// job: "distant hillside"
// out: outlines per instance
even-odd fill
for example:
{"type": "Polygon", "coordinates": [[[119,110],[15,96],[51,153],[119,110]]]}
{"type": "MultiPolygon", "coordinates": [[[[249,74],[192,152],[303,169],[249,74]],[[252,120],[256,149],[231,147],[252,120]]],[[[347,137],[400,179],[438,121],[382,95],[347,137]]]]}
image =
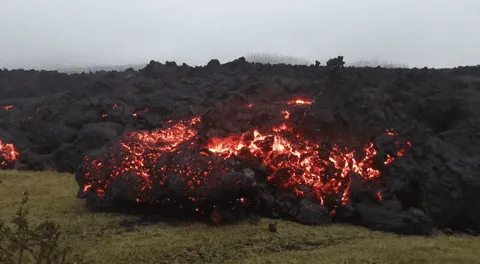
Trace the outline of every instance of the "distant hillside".
{"type": "Polygon", "coordinates": [[[136,70],[140,69],[146,66],[148,62],[144,63],[146,64],[138,64],[116,65],[108,65],[100,66],[96,65],[90,66],[80,67],[60,68],[56,70],[60,72],[71,73],[91,72],[106,71],[123,71],[129,68],[132,68],[136,70]]]}
{"type": "MultiPolygon", "coordinates": [[[[277,54],[263,53],[252,53],[245,56],[247,61],[260,63],[277,64],[283,63],[293,65],[310,65],[315,63],[315,60],[309,60],[304,58],[298,57],[281,55],[277,54]]],[[[349,62],[347,57],[346,59],[346,66],[359,67],[375,67],[380,66],[386,68],[408,68],[408,65],[401,63],[394,63],[382,60],[374,59],[364,59],[352,62],[349,62]]],[[[324,65],[328,59],[319,60],[323,66],[324,65]]]]}
{"type": "MultiPolygon", "coordinates": [[[[305,65],[310,65],[315,63],[315,60],[310,60],[300,57],[291,56],[269,53],[250,53],[245,56],[247,61],[252,62],[268,64],[276,64],[305,65]]],[[[73,73],[107,71],[123,71],[129,68],[132,68],[138,70],[144,67],[148,64],[148,60],[143,64],[110,65],[96,65],[81,67],[58,68],[56,71],[68,73],[73,73]]],[[[346,60],[346,66],[363,67],[375,67],[380,66],[386,68],[408,68],[408,65],[400,63],[393,63],[376,59],[361,60],[349,62],[347,57],[346,60]]],[[[321,65],[325,65],[327,59],[320,60],[321,65]]]]}
{"type": "Polygon", "coordinates": [[[281,55],[277,54],[263,53],[251,53],[245,56],[245,57],[247,61],[252,62],[268,64],[281,64],[281,63],[293,65],[307,65],[314,64],[314,61],[312,61],[302,58],[298,57],[281,55]]]}
{"type": "Polygon", "coordinates": [[[348,63],[347,61],[346,65],[348,66],[359,67],[376,67],[380,66],[386,68],[408,68],[408,64],[398,63],[394,63],[385,61],[381,61],[377,59],[371,59],[367,60],[359,60],[354,62],[348,63]]]}

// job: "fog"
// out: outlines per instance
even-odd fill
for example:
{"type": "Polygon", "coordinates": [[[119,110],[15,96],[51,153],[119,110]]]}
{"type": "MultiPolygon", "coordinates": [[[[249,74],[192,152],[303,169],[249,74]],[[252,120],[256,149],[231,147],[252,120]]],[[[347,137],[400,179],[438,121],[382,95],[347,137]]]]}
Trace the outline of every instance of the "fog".
{"type": "Polygon", "coordinates": [[[298,0],[264,0],[224,1],[218,0],[188,1],[140,0],[136,1],[116,0],[0,0],[0,68],[20,68],[51,69],[100,65],[144,64],[151,60],[185,62],[191,65],[203,65],[214,57],[224,62],[252,53],[265,53],[295,57],[308,61],[323,60],[342,54],[347,62],[375,60],[408,65],[412,67],[449,67],[480,64],[480,35],[477,30],[480,23],[480,0],[361,0],[298,0]]]}

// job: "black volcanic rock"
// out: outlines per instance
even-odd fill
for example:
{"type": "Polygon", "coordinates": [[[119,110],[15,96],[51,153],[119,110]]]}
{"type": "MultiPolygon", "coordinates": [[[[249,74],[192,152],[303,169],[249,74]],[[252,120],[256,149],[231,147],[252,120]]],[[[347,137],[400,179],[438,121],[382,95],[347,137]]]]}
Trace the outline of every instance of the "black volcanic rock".
{"type": "MultiPolygon", "coordinates": [[[[351,201],[332,216],[333,221],[345,221],[377,229],[408,234],[429,234],[434,227],[480,233],[480,121],[480,67],[461,67],[450,69],[397,69],[344,67],[343,56],[327,61],[327,67],[317,63],[314,67],[249,63],[243,58],[224,64],[214,60],[204,67],[179,66],[173,62],[160,63],[153,61],[138,71],[67,74],[49,71],[0,70],[0,139],[14,144],[20,154],[16,164],[17,168],[37,170],[46,169],[73,172],[80,168],[85,156],[104,150],[130,131],[149,130],[164,127],[171,120],[182,120],[201,115],[205,120],[204,127],[196,127],[210,136],[246,131],[249,127],[261,128],[279,121],[272,113],[285,107],[282,103],[294,98],[311,98],[313,103],[291,113],[302,118],[293,120],[305,135],[324,138],[326,142],[341,142],[354,147],[373,138],[379,157],[376,163],[382,173],[380,186],[366,186],[352,182],[351,201]],[[412,145],[404,154],[387,167],[382,165],[384,157],[396,155],[396,148],[391,139],[378,135],[391,128],[412,145]],[[378,189],[384,193],[381,203],[372,201],[371,197],[378,189]],[[239,111],[237,106],[258,103],[262,107],[239,111]]],[[[263,191],[249,202],[265,215],[276,215],[308,224],[327,224],[330,220],[331,208],[326,208],[307,199],[299,201],[297,197],[282,197],[258,179],[268,174],[257,167],[253,168],[256,179],[251,184],[260,184],[263,191]]],[[[131,194],[118,185],[110,192],[124,194],[127,201],[131,194]]],[[[245,173],[235,172],[232,179],[244,179],[245,173]]],[[[131,182],[130,176],[124,174],[125,182],[131,182]]],[[[91,197],[89,203],[100,202],[91,197]]],[[[225,202],[223,210],[231,205],[225,202]]]]}
{"type": "Polygon", "coordinates": [[[299,207],[299,211],[295,219],[300,223],[310,225],[327,225],[331,223],[330,213],[327,208],[317,203],[305,199],[300,202],[299,207]]]}

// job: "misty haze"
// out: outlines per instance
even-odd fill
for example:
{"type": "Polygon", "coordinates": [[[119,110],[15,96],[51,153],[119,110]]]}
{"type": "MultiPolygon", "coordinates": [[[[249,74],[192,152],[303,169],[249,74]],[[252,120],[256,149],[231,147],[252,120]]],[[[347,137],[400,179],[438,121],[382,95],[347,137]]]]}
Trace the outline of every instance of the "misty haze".
{"type": "Polygon", "coordinates": [[[184,62],[190,65],[204,65],[214,57],[223,63],[243,56],[264,54],[278,57],[274,62],[310,64],[317,60],[323,62],[338,55],[343,55],[348,65],[373,65],[377,64],[416,67],[453,67],[461,65],[476,65],[480,60],[480,38],[474,34],[475,26],[480,24],[480,2],[472,0],[446,1],[410,1],[406,0],[390,1],[373,0],[357,1],[350,0],[340,1],[253,1],[231,2],[215,0],[199,1],[94,1],[65,1],[55,0],[21,1],[3,0],[0,12],[0,67],[45,69],[108,68],[144,65],[151,60],[184,62]]]}

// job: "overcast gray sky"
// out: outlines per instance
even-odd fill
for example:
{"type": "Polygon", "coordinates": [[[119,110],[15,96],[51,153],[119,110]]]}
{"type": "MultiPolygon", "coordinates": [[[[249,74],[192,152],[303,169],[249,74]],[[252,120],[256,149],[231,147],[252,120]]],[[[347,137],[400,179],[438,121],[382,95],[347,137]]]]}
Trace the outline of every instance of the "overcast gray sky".
{"type": "Polygon", "coordinates": [[[263,52],[302,57],[313,61],[317,59],[321,61],[339,55],[344,55],[346,61],[366,59],[375,59],[408,64],[412,66],[448,67],[480,64],[480,0],[279,0],[201,0],[135,0],[0,0],[0,67],[13,68],[51,68],[94,65],[115,65],[135,63],[146,63],[152,59],[161,61],[170,60],[196,65],[206,64],[212,57],[224,62],[250,53],[263,52]]]}

